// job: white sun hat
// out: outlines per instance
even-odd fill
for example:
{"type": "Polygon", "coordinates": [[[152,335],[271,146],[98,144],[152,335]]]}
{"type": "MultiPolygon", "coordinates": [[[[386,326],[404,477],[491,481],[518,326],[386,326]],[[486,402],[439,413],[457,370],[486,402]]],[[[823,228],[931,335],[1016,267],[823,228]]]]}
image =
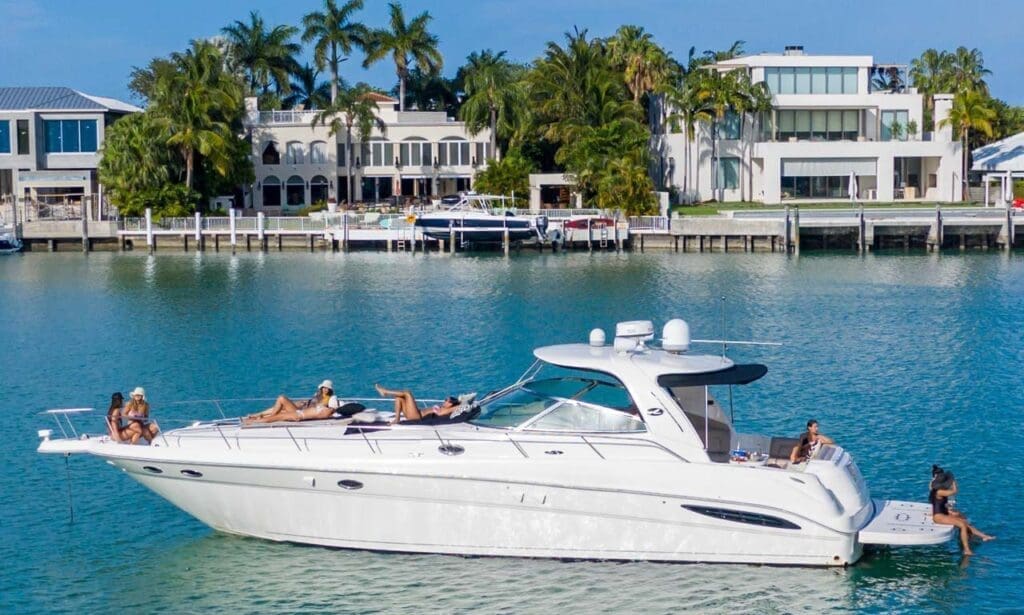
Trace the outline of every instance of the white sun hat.
{"type": "Polygon", "coordinates": [[[319,386],[318,388],[326,388],[332,390],[334,389],[332,381],[328,379],[325,379],[319,386]]]}
{"type": "Polygon", "coordinates": [[[141,387],[137,387],[131,392],[130,396],[136,396],[136,395],[140,396],[145,397],[145,390],[141,387]]]}

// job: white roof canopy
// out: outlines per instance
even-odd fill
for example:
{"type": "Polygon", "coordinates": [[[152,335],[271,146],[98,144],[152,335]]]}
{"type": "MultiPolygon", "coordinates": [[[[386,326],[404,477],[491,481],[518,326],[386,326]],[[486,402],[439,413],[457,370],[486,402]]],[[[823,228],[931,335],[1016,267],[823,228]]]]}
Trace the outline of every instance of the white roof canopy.
{"type": "Polygon", "coordinates": [[[997,171],[1024,172],[1024,132],[976,149],[972,153],[974,162],[972,170],[993,172],[997,171]]]}

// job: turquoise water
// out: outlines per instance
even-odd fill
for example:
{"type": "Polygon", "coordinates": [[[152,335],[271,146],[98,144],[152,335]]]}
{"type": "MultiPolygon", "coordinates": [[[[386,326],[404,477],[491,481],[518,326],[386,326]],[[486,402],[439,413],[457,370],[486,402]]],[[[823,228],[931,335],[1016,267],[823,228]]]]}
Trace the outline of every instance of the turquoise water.
{"type": "Polygon", "coordinates": [[[838,611],[911,612],[1009,611],[1024,602],[1024,550],[1014,523],[1021,500],[1024,262],[1020,255],[805,256],[690,254],[467,256],[356,254],[137,255],[32,254],[0,258],[0,433],[8,466],[0,475],[0,612],[238,611],[243,612],[676,612],[686,610],[775,613],[827,608],[838,611]],[[739,430],[795,435],[810,415],[854,454],[875,495],[923,500],[933,461],[954,470],[962,487],[958,503],[981,528],[1000,537],[964,560],[955,546],[879,551],[847,570],[760,567],[545,561],[380,554],[285,545],[216,534],[95,458],[70,458],[73,524],[63,458],[35,454],[36,429],[51,426],[37,412],[51,406],[104,406],[112,391],[144,385],[165,428],[211,410],[177,401],[301,394],[327,376],[343,396],[370,396],[373,382],[408,385],[426,396],[492,388],[517,377],[530,363],[533,346],[586,339],[589,329],[627,319],[685,317],[698,337],[718,337],[722,296],[726,298],[729,337],[784,342],[780,349],[739,349],[733,357],[767,362],[769,375],[735,396],[739,430]]]}

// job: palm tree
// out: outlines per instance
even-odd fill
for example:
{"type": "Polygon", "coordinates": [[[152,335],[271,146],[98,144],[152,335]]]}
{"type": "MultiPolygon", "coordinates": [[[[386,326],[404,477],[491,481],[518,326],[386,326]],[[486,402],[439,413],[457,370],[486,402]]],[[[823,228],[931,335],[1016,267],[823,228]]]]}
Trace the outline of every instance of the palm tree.
{"type": "MultiPolygon", "coordinates": [[[[750,83],[748,78],[747,94],[748,102],[748,111],[753,114],[752,131],[755,139],[759,138],[762,118],[773,110],[772,95],[764,81],[750,83]]],[[[753,172],[748,174],[748,197],[753,201],[753,172]]],[[[752,165],[750,158],[750,148],[748,148],[747,168],[750,169],[752,165]]]]}
{"type": "Polygon", "coordinates": [[[331,86],[326,82],[318,80],[320,71],[306,63],[295,72],[290,83],[290,94],[283,99],[283,105],[288,108],[294,108],[301,105],[304,109],[319,109],[329,105],[331,93],[331,86]]]}
{"type": "Polygon", "coordinates": [[[268,93],[272,84],[279,93],[288,93],[290,85],[289,78],[298,66],[295,58],[301,51],[301,46],[290,40],[298,33],[298,29],[288,25],[278,25],[268,31],[263,19],[257,11],[251,11],[249,23],[236,20],[233,24],[221,29],[226,38],[231,64],[245,75],[251,93],[259,95],[268,93]]]}
{"type": "Polygon", "coordinates": [[[335,101],[339,87],[343,87],[339,75],[340,65],[345,59],[340,54],[351,54],[354,48],[365,48],[368,32],[367,28],[361,23],[351,21],[352,14],[363,8],[364,0],[349,0],[339,8],[335,0],[324,0],[324,10],[308,13],[303,18],[303,27],[302,42],[307,43],[314,42],[314,62],[319,70],[330,69],[331,78],[330,89],[330,102],[335,101]]]}
{"type": "Polygon", "coordinates": [[[354,149],[353,130],[361,142],[365,142],[376,126],[383,134],[387,126],[377,114],[377,106],[370,96],[374,92],[364,84],[360,84],[353,88],[340,90],[334,102],[315,116],[311,126],[329,126],[329,135],[334,136],[344,131],[346,138],[347,197],[349,203],[353,202],[353,155],[354,149]]]}
{"type": "Polygon", "coordinates": [[[931,130],[933,125],[934,95],[939,93],[950,92],[954,89],[951,82],[952,66],[952,55],[944,51],[940,52],[931,48],[924,51],[921,56],[911,61],[909,73],[911,85],[924,95],[924,106],[925,124],[922,128],[926,130],[931,130]]]}
{"type": "Polygon", "coordinates": [[[955,94],[948,116],[939,122],[939,126],[950,125],[958,133],[962,147],[963,158],[962,181],[963,187],[962,200],[967,200],[968,185],[967,178],[969,154],[967,147],[970,131],[977,130],[990,137],[993,133],[992,123],[996,118],[996,111],[991,107],[990,99],[980,91],[974,90],[964,90],[955,94]]]}
{"type": "Polygon", "coordinates": [[[712,63],[730,60],[741,56],[745,53],[743,47],[746,41],[741,40],[736,40],[727,50],[705,50],[703,54],[706,61],[712,63]]]}
{"type": "Polygon", "coordinates": [[[220,175],[227,175],[232,163],[230,141],[234,136],[230,123],[231,115],[237,114],[242,106],[242,93],[237,81],[223,71],[223,56],[214,44],[203,41],[193,41],[191,48],[185,52],[173,54],[172,59],[178,69],[175,73],[161,75],[156,84],[151,106],[158,118],[159,125],[168,135],[167,144],[177,149],[185,166],[185,185],[190,191],[193,187],[196,153],[201,154],[220,175]]]}
{"type": "MultiPolygon", "coordinates": [[[[684,137],[683,184],[683,196],[688,200],[690,196],[689,182],[691,174],[691,149],[690,144],[696,141],[696,126],[700,123],[711,122],[711,114],[701,95],[700,90],[694,86],[695,78],[681,78],[677,84],[666,91],[666,102],[672,110],[667,119],[669,124],[677,126],[681,123],[684,137]]],[[[699,173],[697,177],[699,182],[699,173]]]]}
{"type": "Polygon", "coordinates": [[[424,11],[407,23],[402,6],[396,2],[389,3],[390,19],[389,28],[379,29],[370,32],[366,41],[367,55],[363,65],[365,69],[390,54],[394,62],[399,82],[399,111],[405,111],[405,88],[410,69],[410,63],[414,62],[422,70],[432,73],[439,72],[443,65],[443,59],[438,48],[439,38],[427,31],[427,25],[432,18],[429,12],[424,11]]]}
{"type": "MultiPolygon", "coordinates": [[[[719,191],[719,156],[718,152],[719,126],[728,111],[732,110],[741,114],[745,112],[747,103],[744,87],[744,80],[747,76],[745,70],[739,69],[720,71],[712,68],[706,71],[699,83],[700,95],[711,112],[712,120],[712,182],[714,191],[719,191]]],[[[716,192],[718,200],[724,199],[724,193],[716,192]]]]}
{"type": "MultiPolygon", "coordinates": [[[[406,85],[406,97],[418,110],[431,111],[443,111],[452,116],[457,116],[460,108],[460,87],[457,79],[448,79],[437,73],[424,72],[417,66],[410,70],[406,85]]],[[[399,95],[397,85],[392,94],[397,97],[399,95]]]]}
{"type": "Polygon", "coordinates": [[[954,93],[962,91],[975,90],[985,95],[989,93],[984,77],[991,74],[990,70],[984,68],[982,52],[976,48],[968,50],[966,47],[960,46],[952,53],[950,59],[950,80],[954,93]]]}
{"type": "Polygon", "coordinates": [[[670,71],[670,58],[661,47],[654,43],[652,35],[639,26],[624,25],[617,30],[614,36],[607,40],[606,44],[611,62],[622,72],[625,83],[631,94],[634,102],[639,103],[643,94],[653,91],[663,85],[670,71]]]}
{"type": "Polygon", "coordinates": [[[505,59],[505,50],[495,53],[489,49],[478,53],[474,52],[468,56],[466,65],[462,71],[466,98],[460,111],[460,116],[465,122],[470,133],[475,135],[485,127],[490,128],[490,152],[493,157],[498,158],[497,139],[499,130],[505,136],[511,135],[516,129],[518,113],[524,104],[525,96],[519,77],[520,71],[517,66],[505,59]]]}

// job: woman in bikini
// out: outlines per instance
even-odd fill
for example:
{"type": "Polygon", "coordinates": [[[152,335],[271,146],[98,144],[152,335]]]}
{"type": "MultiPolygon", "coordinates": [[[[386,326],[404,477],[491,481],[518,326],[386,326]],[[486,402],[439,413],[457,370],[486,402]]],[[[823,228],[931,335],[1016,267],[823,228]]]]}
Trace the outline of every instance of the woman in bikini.
{"type": "Polygon", "coordinates": [[[389,390],[379,384],[375,384],[375,389],[382,398],[392,397],[395,401],[395,415],[390,424],[395,424],[401,421],[403,417],[407,420],[419,420],[432,416],[444,417],[451,415],[460,404],[459,399],[452,396],[447,397],[442,403],[425,410],[420,410],[412,392],[408,390],[389,390]]]}
{"type": "Polygon", "coordinates": [[[973,555],[968,539],[973,536],[987,542],[996,538],[983,532],[970,524],[968,520],[960,513],[949,508],[949,498],[956,495],[959,491],[953,473],[945,471],[937,465],[932,465],[932,479],[930,485],[929,498],[933,511],[932,516],[935,523],[945,525],[953,525],[959,529],[961,546],[965,555],[973,555]]]}
{"type": "Polygon", "coordinates": [[[137,444],[143,438],[150,442],[154,439],[159,432],[159,427],[155,421],[149,420],[150,407],[145,398],[145,390],[141,387],[136,387],[131,394],[131,398],[125,407],[121,417],[130,421],[129,425],[121,432],[123,442],[126,436],[132,444],[137,444]]]}
{"type": "Polygon", "coordinates": [[[126,427],[121,423],[124,401],[123,395],[119,392],[115,392],[111,397],[111,401],[106,415],[106,419],[109,435],[111,439],[117,442],[123,442],[126,438],[126,427]]]}
{"type": "Polygon", "coordinates": [[[260,423],[289,422],[329,418],[341,405],[334,393],[332,380],[324,380],[319,386],[317,391],[311,399],[297,404],[284,395],[278,397],[274,405],[263,412],[243,418],[242,425],[260,423]]]}

